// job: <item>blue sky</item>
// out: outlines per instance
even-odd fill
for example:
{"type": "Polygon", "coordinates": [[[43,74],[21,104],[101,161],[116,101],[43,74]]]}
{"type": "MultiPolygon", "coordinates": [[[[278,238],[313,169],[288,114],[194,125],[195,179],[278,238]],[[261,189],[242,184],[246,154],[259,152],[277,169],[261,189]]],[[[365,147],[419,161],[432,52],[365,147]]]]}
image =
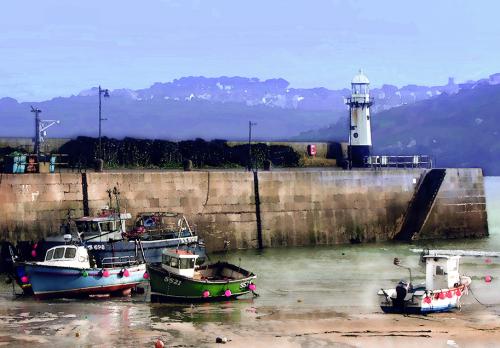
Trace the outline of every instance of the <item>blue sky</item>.
{"type": "Polygon", "coordinates": [[[315,87],[344,88],[361,66],[376,87],[388,82],[399,86],[407,84],[445,84],[449,75],[460,81],[481,78],[500,71],[500,22],[497,18],[500,11],[500,1],[431,0],[407,1],[261,0],[244,1],[230,0],[156,0],[140,1],[118,0],[96,1],[26,0],[3,2],[0,6],[0,97],[6,96],[33,101],[59,96],[67,96],[99,84],[109,88],[145,88],[156,82],[166,82],[182,76],[243,76],[263,79],[281,77],[287,79],[293,87],[315,87]]]}

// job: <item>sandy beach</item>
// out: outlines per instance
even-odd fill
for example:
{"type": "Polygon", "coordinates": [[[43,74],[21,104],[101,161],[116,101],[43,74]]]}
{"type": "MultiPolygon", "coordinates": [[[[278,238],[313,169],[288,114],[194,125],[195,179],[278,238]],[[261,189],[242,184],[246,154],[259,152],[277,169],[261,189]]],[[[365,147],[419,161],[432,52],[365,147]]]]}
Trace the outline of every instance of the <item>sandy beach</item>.
{"type": "MultiPolygon", "coordinates": [[[[187,306],[182,309],[183,315],[193,318],[190,322],[174,320],[160,316],[164,310],[171,310],[168,305],[152,305],[146,316],[138,312],[146,310],[142,304],[138,309],[125,303],[114,307],[114,314],[104,307],[100,310],[93,305],[91,316],[78,314],[86,311],[85,304],[72,304],[72,311],[77,314],[66,314],[60,310],[57,314],[24,312],[13,315],[1,315],[0,346],[75,347],[154,347],[155,342],[160,338],[168,347],[300,347],[497,347],[500,341],[500,316],[493,310],[474,303],[461,311],[421,316],[384,314],[378,311],[362,313],[346,313],[327,310],[280,310],[276,308],[254,307],[249,302],[237,322],[220,321],[198,322],[199,316],[210,315],[211,308],[204,306],[187,306]],[[229,341],[224,345],[215,343],[216,337],[225,337],[229,341]],[[142,320],[137,320],[138,315],[142,316],[142,320]]],[[[229,305],[221,311],[233,312],[233,308],[229,305]]]]}

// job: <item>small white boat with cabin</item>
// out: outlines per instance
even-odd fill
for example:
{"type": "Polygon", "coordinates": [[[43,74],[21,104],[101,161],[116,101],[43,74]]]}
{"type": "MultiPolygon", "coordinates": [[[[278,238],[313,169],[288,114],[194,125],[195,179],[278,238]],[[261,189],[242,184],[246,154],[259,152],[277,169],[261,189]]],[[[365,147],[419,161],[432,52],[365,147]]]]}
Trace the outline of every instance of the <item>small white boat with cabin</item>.
{"type": "Polygon", "coordinates": [[[420,314],[449,311],[461,307],[461,297],[468,293],[468,288],[471,283],[471,278],[459,274],[460,256],[456,255],[441,255],[431,251],[427,254],[421,256],[425,264],[426,278],[424,284],[414,285],[411,282],[411,269],[400,265],[397,257],[394,261],[395,265],[406,268],[410,271],[410,282],[400,281],[396,287],[391,289],[381,289],[378,293],[381,309],[386,313],[407,313],[420,314]]]}

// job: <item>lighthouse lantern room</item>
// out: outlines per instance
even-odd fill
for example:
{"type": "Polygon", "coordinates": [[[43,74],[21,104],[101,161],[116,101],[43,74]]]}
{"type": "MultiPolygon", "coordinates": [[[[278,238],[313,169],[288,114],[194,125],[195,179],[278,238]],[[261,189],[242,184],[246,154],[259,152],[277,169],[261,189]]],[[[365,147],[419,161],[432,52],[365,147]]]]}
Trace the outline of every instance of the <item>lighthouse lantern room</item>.
{"type": "Polygon", "coordinates": [[[351,84],[352,86],[351,97],[346,98],[346,103],[349,107],[350,128],[348,154],[349,167],[366,167],[366,159],[370,154],[372,145],[370,119],[370,107],[373,103],[373,99],[369,95],[369,81],[365,74],[360,70],[358,74],[353,79],[351,84]]]}

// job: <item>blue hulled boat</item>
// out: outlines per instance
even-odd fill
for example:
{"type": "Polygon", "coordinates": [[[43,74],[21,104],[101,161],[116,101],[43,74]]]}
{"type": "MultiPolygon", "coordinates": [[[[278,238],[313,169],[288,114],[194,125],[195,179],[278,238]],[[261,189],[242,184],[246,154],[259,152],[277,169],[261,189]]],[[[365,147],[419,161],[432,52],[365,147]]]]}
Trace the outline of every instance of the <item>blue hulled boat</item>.
{"type": "Polygon", "coordinates": [[[204,245],[191,228],[185,216],[177,213],[165,212],[139,213],[133,228],[130,232],[126,230],[126,221],[132,218],[130,213],[118,213],[110,209],[103,209],[97,217],[84,217],[76,219],[69,219],[61,228],[61,235],[49,237],[34,244],[30,248],[26,248],[21,254],[21,260],[41,261],[49,249],[66,243],[65,236],[71,235],[71,242],[75,243],[84,242],[89,251],[93,253],[96,259],[102,259],[112,257],[125,257],[135,255],[136,251],[135,239],[140,239],[144,249],[145,259],[149,262],[160,262],[163,249],[173,247],[188,250],[200,256],[200,261],[204,261],[206,255],[204,245]]]}
{"type": "Polygon", "coordinates": [[[96,261],[95,257],[84,246],[68,245],[62,245],[51,248],[47,251],[44,261],[32,262],[15,262],[15,268],[16,280],[25,294],[33,295],[37,298],[72,297],[78,297],[103,294],[116,295],[126,295],[132,289],[149,279],[145,263],[134,257],[111,257],[96,261]]]}

